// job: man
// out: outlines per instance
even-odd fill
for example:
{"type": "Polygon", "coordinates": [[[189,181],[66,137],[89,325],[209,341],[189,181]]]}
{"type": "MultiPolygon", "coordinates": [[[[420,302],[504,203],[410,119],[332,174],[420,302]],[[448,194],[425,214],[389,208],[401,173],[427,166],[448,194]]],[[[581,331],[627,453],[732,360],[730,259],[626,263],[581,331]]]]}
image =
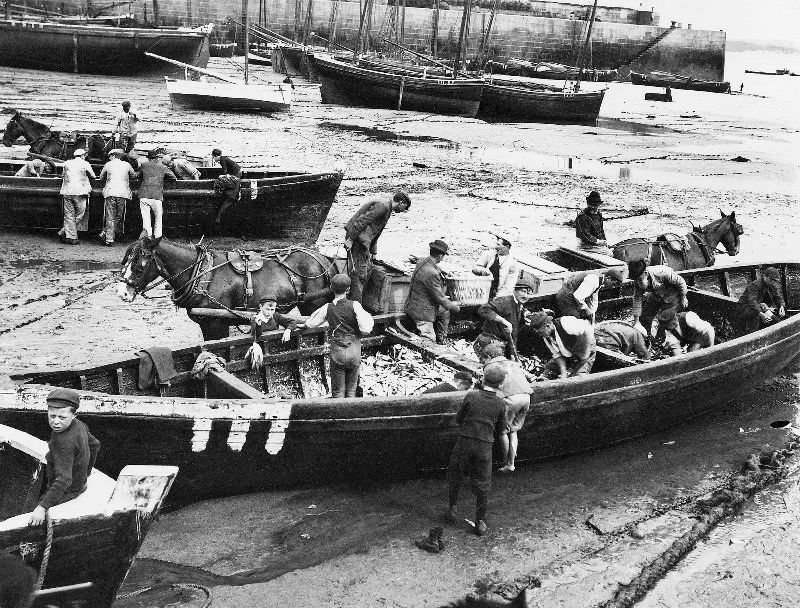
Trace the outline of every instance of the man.
{"type": "Polygon", "coordinates": [[[497,235],[497,241],[494,250],[485,251],[478,260],[472,269],[472,273],[481,276],[492,276],[492,283],[490,289],[489,298],[491,299],[498,295],[503,296],[512,295],[516,282],[520,275],[520,266],[510,253],[511,241],[497,235]]]}
{"type": "Polygon", "coordinates": [[[602,273],[591,271],[579,272],[574,274],[566,280],[555,296],[561,316],[572,316],[588,320],[593,323],[599,304],[599,290],[604,286],[619,285],[624,281],[625,273],[621,268],[612,268],[602,273]]]}
{"type": "Polygon", "coordinates": [[[441,270],[438,265],[448,252],[448,245],[438,238],[429,244],[429,256],[419,261],[411,277],[409,294],[405,304],[405,313],[414,321],[421,336],[442,345],[446,337],[449,324],[450,312],[457,312],[461,309],[458,304],[450,300],[446,294],[441,270]]]}
{"type": "Polygon", "coordinates": [[[518,432],[523,426],[530,407],[530,396],[533,391],[530,382],[531,378],[524,370],[519,362],[506,359],[503,355],[503,349],[498,345],[492,345],[486,349],[485,353],[488,358],[484,363],[484,369],[491,364],[500,364],[505,372],[505,376],[498,388],[498,395],[503,398],[506,403],[504,426],[500,435],[501,448],[505,461],[499,472],[506,473],[515,471],[515,461],[518,449],[518,432]]]}
{"type": "Polygon", "coordinates": [[[361,337],[370,333],[375,325],[371,315],[365,311],[359,302],[346,299],[351,285],[350,278],[344,274],[337,274],[332,278],[330,287],[334,294],[334,300],[329,304],[325,304],[314,312],[307,320],[296,327],[330,327],[330,379],[331,397],[355,397],[359,379],[359,371],[361,360],[361,337]]]}
{"type": "Polygon", "coordinates": [[[131,102],[126,100],[122,102],[122,111],[117,115],[114,129],[112,133],[112,139],[118,132],[120,136],[119,141],[120,147],[128,154],[134,147],[138,132],[138,125],[139,119],[136,113],[131,111],[131,102]]]}
{"type": "Polygon", "coordinates": [[[143,232],[149,237],[158,238],[163,235],[163,189],[165,180],[176,181],[176,177],[171,170],[158,160],[159,155],[156,149],[151,149],[147,154],[148,162],[140,164],[141,183],[138,191],[143,228],[143,232]]]}
{"type": "Polygon", "coordinates": [[[653,320],[661,311],[671,308],[677,312],[688,307],[687,293],[688,289],[684,279],[668,266],[658,265],[648,267],[643,260],[628,262],[629,277],[634,281],[633,310],[633,325],[641,324],[649,337],[653,320]]]}
{"type": "Polygon", "coordinates": [[[184,158],[174,158],[170,155],[165,154],[162,158],[162,163],[171,169],[176,176],[178,180],[185,180],[200,181],[200,173],[198,169],[187,160],[184,158]]]}
{"type": "Polygon", "coordinates": [[[91,166],[84,158],[87,150],[81,149],[76,149],[73,154],[73,158],[65,162],[63,166],[63,179],[60,193],[63,198],[63,207],[64,215],[63,226],[59,234],[62,242],[72,245],[78,244],[78,231],[86,231],[88,227],[88,208],[89,197],[92,187],[90,179],[97,179],[91,166]]]}
{"type": "Polygon", "coordinates": [[[211,157],[212,159],[212,165],[217,163],[222,169],[222,174],[215,180],[214,189],[223,195],[223,201],[215,219],[215,223],[221,223],[221,218],[223,214],[228,208],[239,200],[241,183],[242,170],[238,163],[227,156],[223,156],[221,149],[213,149],[211,157]]]}
{"type": "Polygon", "coordinates": [[[715,339],[715,329],[708,321],[703,320],[693,311],[676,313],[674,309],[669,308],[658,314],[658,329],[656,335],[656,341],[663,341],[670,356],[677,356],[682,354],[682,347],[687,346],[687,353],[693,352],[702,348],[708,348],[714,345],[715,339]]]}
{"type": "Polygon", "coordinates": [[[29,526],[38,526],[44,523],[46,512],[49,508],[76,498],[86,490],[86,483],[96,460],[100,445],[99,441],[93,437],[84,423],[76,419],[76,412],[79,406],[79,392],[68,388],[56,388],[47,395],[48,421],[52,431],[48,445],[48,452],[46,456],[48,488],[31,515],[29,522],[29,526]]]}
{"type": "Polygon", "coordinates": [[[593,327],[588,321],[569,316],[561,317],[555,320],[544,312],[535,312],[531,318],[531,327],[543,340],[553,357],[547,364],[542,375],[551,379],[561,379],[583,375],[590,373],[596,356],[596,345],[593,327]]]}
{"type": "Polygon", "coordinates": [[[25,162],[22,167],[15,173],[15,177],[41,177],[44,171],[45,163],[39,159],[35,159],[25,162]]]}
{"type": "Polygon", "coordinates": [[[586,197],[587,207],[578,213],[575,223],[576,236],[579,242],[579,246],[594,248],[599,246],[604,248],[606,245],[606,236],[604,231],[603,218],[598,208],[602,203],[601,197],[597,191],[593,191],[586,197]]]}
{"type": "Polygon", "coordinates": [[[456,422],[460,427],[459,435],[451,455],[448,468],[449,506],[445,518],[453,524],[460,520],[456,510],[460,487],[463,477],[468,474],[471,479],[471,487],[476,499],[475,533],[480,536],[487,533],[486,515],[492,475],[492,449],[495,437],[502,431],[505,421],[505,403],[498,394],[498,388],[505,376],[504,368],[496,363],[484,368],[483,387],[479,390],[474,390],[467,393],[456,416],[456,422]]]}
{"type": "Polygon", "coordinates": [[[524,324],[524,305],[534,294],[534,286],[528,279],[518,279],[513,293],[509,296],[497,296],[488,303],[481,306],[478,311],[478,315],[483,321],[481,332],[473,344],[473,348],[480,361],[485,355],[485,349],[491,344],[500,344],[504,349],[506,356],[510,359],[516,350],[516,344],[520,327],[524,324]]]}
{"type": "Polygon", "coordinates": [[[115,239],[115,235],[122,235],[124,231],[124,221],[127,204],[132,197],[130,185],[130,179],[139,176],[130,163],[123,160],[126,156],[125,151],[119,148],[109,151],[110,160],[104,166],[99,177],[101,181],[105,178],[105,185],[103,190],[104,202],[104,217],[103,228],[98,237],[108,246],[113,246],[115,239]]]}
{"type": "Polygon", "coordinates": [[[628,324],[620,321],[609,320],[598,323],[594,328],[596,345],[619,353],[628,356],[634,356],[644,361],[650,361],[651,355],[644,333],[628,324]]]}
{"type": "Polygon", "coordinates": [[[281,339],[284,343],[290,340],[292,332],[298,325],[298,320],[277,312],[277,300],[271,296],[260,297],[260,310],[251,323],[251,334],[253,338],[253,343],[246,356],[250,355],[252,368],[257,371],[263,364],[263,348],[262,344],[264,332],[285,328],[281,339]]]}
{"type": "Polygon", "coordinates": [[[760,278],[748,284],[737,303],[736,309],[738,330],[740,335],[744,335],[756,331],[765,325],[773,322],[775,311],[780,318],[786,316],[785,305],[782,293],[780,272],[774,267],[766,267],[761,270],[760,278]]]}
{"type": "Polygon", "coordinates": [[[473,385],[473,376],[468,372],[462,371],[458,371],[454,374],[452,383],[443,381],[424,391],[420,394],[432,394],[444,392],[466,391],[471,389],[473,385]]]}
{"type": "Polygon", "coordinates": [[[347,265],[352,284],[350,298],[356,301],[362,301],[363,291],[367,284],[373,267],[372,258],[377,252],[377,242],[393,212],[402,213],[409,210],[411,203],[410,198],[403,191],[397,190],[391,199],[381,198],[375,198],[362,205],[345,225],[345,246],[348,252],[348,260],[347,265]]]}

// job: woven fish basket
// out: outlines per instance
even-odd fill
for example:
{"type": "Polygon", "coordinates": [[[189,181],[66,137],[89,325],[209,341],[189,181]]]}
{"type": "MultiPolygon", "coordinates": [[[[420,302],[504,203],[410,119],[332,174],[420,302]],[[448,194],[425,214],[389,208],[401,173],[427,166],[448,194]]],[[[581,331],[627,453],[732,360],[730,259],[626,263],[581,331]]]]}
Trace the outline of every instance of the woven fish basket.
{"type": "Polygon", "coordinates": [[[452,300],[463,306],[476,305],[481,305],[488,302],[492,280],[492,276],[482,276],[470,274],[454,275],[445,278],[448,292],[452,300]]]}

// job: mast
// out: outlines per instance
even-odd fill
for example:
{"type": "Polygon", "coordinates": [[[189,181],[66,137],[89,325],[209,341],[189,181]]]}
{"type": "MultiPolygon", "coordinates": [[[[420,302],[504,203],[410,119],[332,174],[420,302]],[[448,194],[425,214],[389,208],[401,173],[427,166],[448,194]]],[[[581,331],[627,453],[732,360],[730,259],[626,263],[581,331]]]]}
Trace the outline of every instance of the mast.
{"type": "Polygon", "coordinates": [[[579,89],[583,74],[588,46],[590,41],[598,3],[598,0],[594,0],[587,31],[586,39],[583,46],[579,63],[577,80],[574,89],[577,93],[579,89]]]}
{"type": "Polygon", "coordinates": [[[438,36],[439,14],[440,7],[439,0],[434,0],[434,8],[432,16],[432,56],[437,59],[438,51],[438,36]]]}
{"type": "Polygon", "coordinates": [[[309,34],[311,30],[311,26],[313,14],[312,12],[313,8],[313,0],[308,0],[306,15],[303,27],[302,39],[302,43],[305,47],[308,43],[309,34]]]}
{"type": "Polygon", "coordinates": [[[482,71],[483,67],[483,57],[485,49],[491,34],[494,18],[499,4],[499,0],[494,0],[491,10],[487,27],[483,35],[479,49],[476,55],[476,70],[482,71]]]}
{"type": "Polygon", "coordinates": [[[244,70],[244,81],[247,85],[249,76],[249,41],[250,29],[248,11],[248,0],[242,0],[242,19],[244,34],[244,53],[245,57],[244,70]]]}
{"type": "Polygon", "coordinates": [[[453,65],[453,77],[456,78],[460,70],[462,52],[466,54],[467,41],[469,30],[469,26],[470,14],[473,0],[466,0],[464,5],[458,43],[453,65]]]}
{"type": "Polygon", "coordinates": [[[363,54],[368,50],[372,19],[372,8],[374,0],[365,0],[360,17],[359,38],[358,46],[357,48],[358,54],[363,54]]]}
{"type": "Polygon", "coordinates": [[[330,52],[333,44],[335,44],[338,16],[339,0],[333,0],[331,7],[331,11],[329,21],[328,33],[329,37],[327,50],[330,52]]]}

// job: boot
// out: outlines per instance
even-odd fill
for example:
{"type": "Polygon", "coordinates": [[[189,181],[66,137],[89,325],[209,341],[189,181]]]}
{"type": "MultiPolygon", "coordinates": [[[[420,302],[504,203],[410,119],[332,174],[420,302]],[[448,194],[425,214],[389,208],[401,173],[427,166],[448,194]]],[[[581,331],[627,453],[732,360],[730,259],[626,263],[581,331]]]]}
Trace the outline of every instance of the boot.
{"type": "Polygon", "coordinates": [[[444,550],[446,546],[446,544],[442,537],[444,530],[442,526],[438,526],[432,529],[435,531],[437,536],[437,540],[438,546],[440,552],[444,550]]]}
{"type": "Polygon", "coordinates": [[[416,540],[415,545],[419,548],[432,553],[439,553],[440,550],[438,540],[437,528],[432,528],[429,532],[429,536],[426,538],[416,540]]]}

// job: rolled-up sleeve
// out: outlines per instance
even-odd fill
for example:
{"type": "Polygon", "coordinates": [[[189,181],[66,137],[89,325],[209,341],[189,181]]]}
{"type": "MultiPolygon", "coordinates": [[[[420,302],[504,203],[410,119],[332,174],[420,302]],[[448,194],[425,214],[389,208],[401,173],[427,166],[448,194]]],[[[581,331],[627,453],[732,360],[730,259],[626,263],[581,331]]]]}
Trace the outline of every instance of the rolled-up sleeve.
{"type": "Polygon", "coordinates": [[[357,320],[359,331],[365,335],[372,332],[374,325],[374,318],[367,312],[366,312],[360,303],[354,300],[353,307],[357,320]]]}

